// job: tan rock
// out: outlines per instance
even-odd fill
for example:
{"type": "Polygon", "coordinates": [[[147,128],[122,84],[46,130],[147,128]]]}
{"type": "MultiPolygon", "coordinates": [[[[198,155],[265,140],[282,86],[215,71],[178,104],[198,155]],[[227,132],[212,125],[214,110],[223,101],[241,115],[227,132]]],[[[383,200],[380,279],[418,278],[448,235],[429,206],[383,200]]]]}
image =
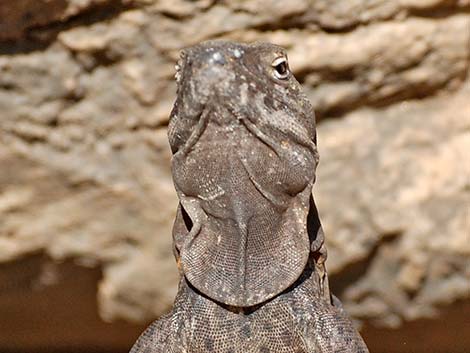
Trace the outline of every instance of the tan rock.
{"type": "MultiPolygon", "coordinates": [[[[94,346],[126,351],[123,335],[115,341],[106,332],[129,332],[129,326],[121,326],[116,320],[146,321],[165,312],[172,303],[177,277],[171,246],[171,230],[176,202],[169,165],[170,157],[165,128],[175,94],[174,67],[180,48],[205,39],[226,38],[246,41],[269,40],[287,47],[291,66],[315,105],[319,120],[320,163],[315,191],[327,236],[333,288],[353,315],[364,322],[372,351],[400,352],[404,349],[392,332],[376,326],[401,327],[403,336],[425,334],[421,320],[452,311],[452,323],[461,322],[469,297],[470,259],[468,215],[470,162],[468,158],[469,143],[470,4],[468,0],[333,1],[319,0],[272,1],[62,0],[37,1],[24,0],[0,2],[0,244],[0,308],[15,308],[0,316],[0,351],[25,348],[36,351],[40,346],[65,350],[47,337],[63,336],[66,352],[72,346],[88,352],[94,346]],[[69,308],[62,301],[82,289],[67,278],[83,279],[83,308],[69,308]],[[42,307],[57,300],[65,310],[49,310],[53,318],[46,326],[42,307]],[[59,324],[70,314],[78,325],[89,328],[88,333],[59,324]],[[12,322],[28,325],[19,333],[10,327],[12,322]],[[50,336],[35,333],[37,327],[51,328],[50,336]],[[100,324],[97,312],[113,325],[100,324]],[[31,303],[26,312],[17,306],[31,303]]],[[[440,340],[425,348],[410,337],[405,348],[412,352],[458,351],[467,344],[464,337],[453,338],[455,327],[448,322],[439,326],[440,340]]],[[[440,319],[426,319],[438,326],[440,319]]]]}
{"type": "Polygon", "coordinates": [[[370,298],[392,298],[387,315],[381,312],[379,316],[367,314],[363,316],[386,325],[400,326],[401,319],[408,320],[424,317],[441,303],[469,299],[470,285],[467,275],[470,264],[470,227],[468,221],[468,209],[470,194],[468,187],[470,135],[462,126],[470,125],[470,89],[468,85],[453,97],[445,95],[428,101],[403,103],[383,110],[359,110],[338,121],[326,121],[318,128],[321,161],[318,171],[318,181],[315,192],[329,243],[329,267],[332,272],[347,272],[348,263],[368,262],[367,270],[357,282],[344,289],[346,306],[359,315],[372,312],[367,307],[370,298]],[[405,293],[413,293],[411,298],[405,293]]]}

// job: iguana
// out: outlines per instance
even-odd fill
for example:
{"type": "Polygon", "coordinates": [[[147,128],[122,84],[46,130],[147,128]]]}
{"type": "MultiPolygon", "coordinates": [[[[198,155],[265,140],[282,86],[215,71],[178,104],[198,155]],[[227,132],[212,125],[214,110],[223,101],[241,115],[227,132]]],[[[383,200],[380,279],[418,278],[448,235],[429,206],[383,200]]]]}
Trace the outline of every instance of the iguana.
{"type": "Polygon", "coordinates": [[[285,50],[278,46],[266,43],[244,44],[225,41],[209,41],[184,50],[176,67],[177,96],[169,122],[168,133],[172,154],[172,170],[175,187],[180,201],[173,230],[174,251],[181,277],[173,311],[151,324],[131,349],[131,353],[267,353],[368,352],[366,346],[341,307],[338,300],[330,294],[325,266],[326,254],[323,234],[312,194],[318,157],[314,111],[290,70],[285,50]]]}

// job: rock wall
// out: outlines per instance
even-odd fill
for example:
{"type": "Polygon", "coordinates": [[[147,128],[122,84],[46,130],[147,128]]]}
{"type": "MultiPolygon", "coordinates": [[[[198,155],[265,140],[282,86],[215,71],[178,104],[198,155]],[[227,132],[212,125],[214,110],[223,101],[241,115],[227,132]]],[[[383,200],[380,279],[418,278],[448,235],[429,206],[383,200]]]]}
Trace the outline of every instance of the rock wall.
{"type": "MultiPolygon", "coordinates": [[[[289,49],[290,65],[316,107],[321,161],[314,191],[327,236],[333,287],[351,314],[365,324],[365,336],[374,344],[373,352],[465,352],[470,348],[470,339],[465,340],[449,325],[437,325],[449,309],[454,323],[470,313],[470,40],[470,0],[333,0],[251,1],[65,0],[0,1],[0,236],[0,326],[11,328],[0,332],[0,352],[63,349],[90,347],[107,348],[99,342],[99,332],[109,332],[111,326],[95,324],[95,331],[54,341],[46,325],[24,319],[15,332],[9,325],[16,316],[43,310],[51,315],[69,310],[66,304],[44,307],[44,293],[70,293],[70,281],[49,268],[64,268],[68,276],[82,278],[90,294],[82,305],[95,315],[72,315],[84,325],[96,319],[96,310],[104,321],[146,322],[166,311],[172,304],[177,276],[172,254],[170,233],[176,202],[169,166],[170,155],[166,139],[167,118],[175,95],[174,66],[180,48],[211,38],[272,41],[289,49]],[[410,326],[423,319],[436,324],[443,338],[429,345],[418,337],[427,325],[410,326]],[[36,346],[26,343],[32,331],[39,337],[36,346]],[[26,265],[35,269],[29,277],[20,276],[26,265]],[[18,293],[30,293],[28,301],[16,301],[18,293]],[[390,334],[404,329],[417,335],[402,336],[390,334]],[[96,292],[98,307],[89,302],[96,292]],[[6,305],[18,305],[17,310],[5,310],[6,305]],[[83,337],[83,345],[77,344],[77,337],[83,337]],[[30,307],[18,308],[29,301],[30,307]]],[[[129,327],[114,323],[116,332],[129,332],[129,327]]],[[[121,339],[121,350],[127,351],[126,340],[121,339]]],[[[120,347],[107,347],[116,353],[120,347]]]]}

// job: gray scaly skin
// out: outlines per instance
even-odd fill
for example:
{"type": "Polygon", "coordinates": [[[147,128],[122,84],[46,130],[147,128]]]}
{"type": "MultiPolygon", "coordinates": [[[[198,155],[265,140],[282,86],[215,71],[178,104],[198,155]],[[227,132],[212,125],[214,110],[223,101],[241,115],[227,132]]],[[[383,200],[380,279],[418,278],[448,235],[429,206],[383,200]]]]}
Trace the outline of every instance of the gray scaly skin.
{"type": "Polygon", "coordinates": [[[267,42],[249,45],[230,42],[212,41],[200,44],[183,51],[177,66],[177,98],[171,115],[168,135],[173,154],[172,165],[173,178],[180,202],[173,230],[174,250],[181,276],[178,293],[172,311],[151,325],[136,342],[130,353],[267,353],[368,352],[364,342],[340,306],[339,301],[330,294],[325,266],[326,254],[323,233],[311,193],[318,159],[314,114],[312,107],[289,69],[285,50],[267,42]]]}

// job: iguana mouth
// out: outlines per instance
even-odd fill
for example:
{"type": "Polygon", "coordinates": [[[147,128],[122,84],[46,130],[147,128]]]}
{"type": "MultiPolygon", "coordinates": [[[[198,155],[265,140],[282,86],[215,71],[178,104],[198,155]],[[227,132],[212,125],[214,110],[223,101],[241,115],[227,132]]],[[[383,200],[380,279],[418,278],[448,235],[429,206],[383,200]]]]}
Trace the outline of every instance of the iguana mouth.
{"type": "Polygon", "coordinates": [[[206,106],[203,106],[203,110],[200,113],[195,119],[198,121],[196,125],[189,136],[188,140],[185,143],[180,151],[183,154],[187,154],[195,146],[206,129],[209,121],[209,114],[207,113],[206,106]]]}

